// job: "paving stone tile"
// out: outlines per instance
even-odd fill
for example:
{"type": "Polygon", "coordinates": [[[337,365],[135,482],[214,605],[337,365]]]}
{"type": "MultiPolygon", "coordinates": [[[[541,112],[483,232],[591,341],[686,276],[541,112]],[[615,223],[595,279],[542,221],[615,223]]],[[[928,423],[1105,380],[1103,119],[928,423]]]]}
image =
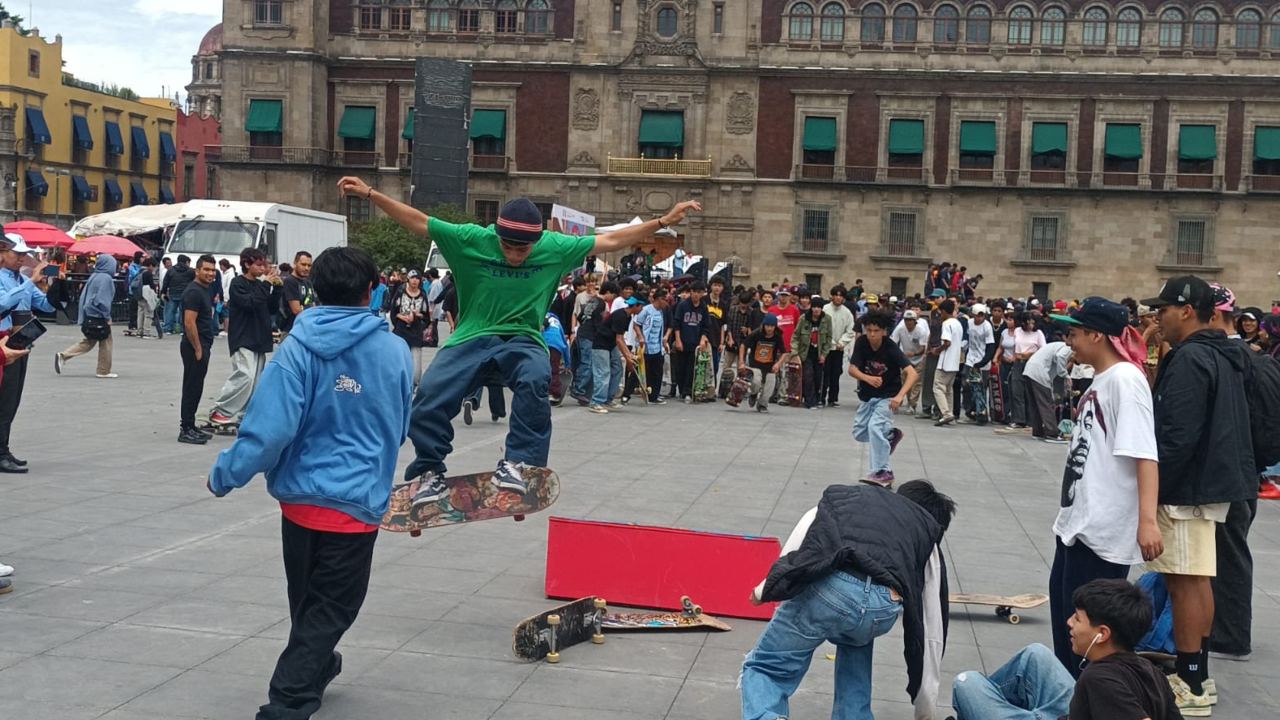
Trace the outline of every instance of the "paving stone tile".
{"type": "Polygon", "coordinates": [[[288,617],[287,605],[278,607],[243,603],[178,599],[159,603],[128,618],[131,624],[208,632],[231,635],[250,635],[261,631],[288,617]]]}
{"type": "Polygon", "coordinates": [[[124,662],[110,662],[101,660],[47,655],[38,655],[0,670],[0,687],[5,687],[6,703],[18,708],[28,702],[62,704],[85,707],[98,708],[100,714],[135,697],[163,683],[179,674],[178,669],[124,662]]]}
{"type": "Polygon", "coordinates": [[[242,641],[242,637],[165,628],[149,627],[118,623],[84,635],[49,651],[53,655],[115,661],[127,661],[133,663],[186,669],[194,667],[242,641]]]}
{"type": "Polygon", "coordinates": [[[536,666],[514,660],[504,661],[422,654],[399,651],[392,654],[364,675],[361,683],[373,686],[413,692],[440,693],[452,695],[503,700],[510,697],[534,671],[536,666]]]}
{"type": "Polygon", "coordinates": [[[665,677],[638,677],[632,674],[607,672],[542,664],[536,666],[536,672],[512,695],[512,700],[537,704],[558,704],[595,710],[624,711],[648,715],[661,715],[669,709],[682,684],[681,680],[665,677]]]}

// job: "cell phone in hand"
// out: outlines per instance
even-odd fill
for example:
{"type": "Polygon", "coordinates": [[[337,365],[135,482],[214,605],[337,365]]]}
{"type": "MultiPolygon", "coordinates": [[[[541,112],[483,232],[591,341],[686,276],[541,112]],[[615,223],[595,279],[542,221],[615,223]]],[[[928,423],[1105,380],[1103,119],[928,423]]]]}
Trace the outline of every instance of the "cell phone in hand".
{"type": "Polygon", "coordinates": [[[49,277],[55,277],[59,276],[61,269],[59,266],[53,265],[48,265],[43,269],[41,275],[49,277]]]}
{"type": "Polygon", "coordinates": [[[47,331],[45,327],[37,318],[33,318],[28,322],[11,333],[8,339],[8,347],[18,350],[22,350],[30,348],[35,341],[47,331]]]}

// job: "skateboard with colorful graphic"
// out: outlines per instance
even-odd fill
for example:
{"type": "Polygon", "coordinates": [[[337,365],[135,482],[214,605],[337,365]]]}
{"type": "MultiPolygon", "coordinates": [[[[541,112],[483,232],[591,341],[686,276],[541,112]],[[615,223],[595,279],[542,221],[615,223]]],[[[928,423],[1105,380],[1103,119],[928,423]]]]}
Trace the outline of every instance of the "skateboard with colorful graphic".
{"type": "Polygon", "coordinates": [[[388,510],[382,519],[381,528],[393,532],[407,532],[416,537],[424,529],[506,517],[523,520],[525,515],[541,511],[551,506],[558,499],[559,481],[557,474],[549,468],[525,468],[522,475],[529,488],[524,495],[508,490],[499,490],[493,481],[493,471],[444,478],[450,490],[448,497],[417,507],[413,506],[412,499],[421,484],[418,479],[393,487],[388,510]]]}
{"type": "Polygon", "coordinates": [[[708,629],[722,632],[732,630],[731,626],[717,618],[704,614],[701,607],[693,602],[688,596],[681,596],[681,611],[607,613],[602,622],[602,629],[610,631],[655,631],[708,629]]]}
{"type": "Polygon", "coordinates": [[[739,368],[736,376],[730,388],[726,402],[733,407],[738,407],[741,403],[749,394],[751,389],[752,371],[748,368],[739,368]]]}
{"type": "Polygon", "coordinates": [[[714,377],[712,351],[708,350],[700,350],[696,353],[693,388],[693,401],[698,402],[707,402],[715,400],[716,385],[714,377]]]}
{"type": "Polygon", "coordinates": [[[519,658],[530,661],[546,659],[550,663],[558,663],[563,649],[589,641],[594,644],[604,644],[606,630],[624,632],[711,630],[724,632],[732,629],[727,623],[703,613],[702,608],[685,595],[681,597],[682,610],[662,612],[646,611],[610,613],[605,599],[594,596],[589,596],[552,608],[522,622],[513,631],[513,653],[519,658]]]}
{"type": "Polygon", "coordinates": [[[798,358],[792,357],[785,365],[783,371],[783,386],[785,387],[786,403],[793,407],[803,406],[803,365],[798,358]]]}
{"type": "Polygon", "coordinates": [[[1009,596],[982,594],[958,593],[951,593],[949,597],[951,603],[956,604],[994,606],[996,615],[1007,620],[1011,624],[1018,624],[1021,619],[1019,615],[1013,612],[1014,609],[1022,610],[1037,607],[1048,602],[1050,596],[1038,593],[1009,596]]]}

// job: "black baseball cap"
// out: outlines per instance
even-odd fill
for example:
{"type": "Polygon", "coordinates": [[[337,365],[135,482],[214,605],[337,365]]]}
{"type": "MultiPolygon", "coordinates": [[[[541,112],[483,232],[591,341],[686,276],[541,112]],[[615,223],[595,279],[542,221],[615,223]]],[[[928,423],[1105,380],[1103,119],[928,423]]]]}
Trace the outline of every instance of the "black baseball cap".
{"type": "Polygon", "coordinates": [[[1155,309],[1172,305],[1190,305],[1198,309],[1214,307],[1213,296],[1213,290],[1207,282],[1195,275],[1186,275],[1172,278],[1165,283],[1157,297],[1141,300],[1140,303],[1155,309]]]}
{"type": "Polygon", "coordinates": [[[1099,332],[1112,337],[1122,336],[1128,326],[1129,312],[1125,306],[1100,297],[1086,297],[1073,315],[1049,314],[1053,320],[1099,332]]]}

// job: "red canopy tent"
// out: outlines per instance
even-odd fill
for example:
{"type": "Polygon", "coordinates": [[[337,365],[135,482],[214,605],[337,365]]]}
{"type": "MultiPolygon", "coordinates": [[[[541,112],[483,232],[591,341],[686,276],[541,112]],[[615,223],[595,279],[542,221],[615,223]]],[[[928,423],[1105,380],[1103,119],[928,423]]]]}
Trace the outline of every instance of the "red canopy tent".
{"type": "Polygon", "coordinates": [[[116,257],[131,258],[138,252],[143,251],[140,247],[129,240],[121,237],[104,235],[85,238],[78,241],[67,250],[69,254],[109,254],[116,257]]]}
{"type": "Polygon", "coordinates": [[[75,239],[57,227],[43,223],[32,221],[19,221],[3,225],[4,232],[20,234],[30,247],[54,247],[67,248],[76,243],[75,239]]]}

